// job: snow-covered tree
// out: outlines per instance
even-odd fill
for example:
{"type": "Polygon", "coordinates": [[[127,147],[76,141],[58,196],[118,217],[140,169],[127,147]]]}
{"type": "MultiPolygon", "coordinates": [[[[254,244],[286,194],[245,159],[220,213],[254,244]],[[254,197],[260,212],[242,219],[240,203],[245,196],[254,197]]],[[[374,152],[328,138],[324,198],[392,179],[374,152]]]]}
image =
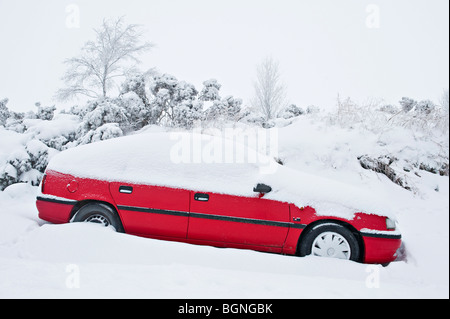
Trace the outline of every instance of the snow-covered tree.
{"type": "MultiPolygon", "coordinates": [[[[154,76],[150,89],[154,97],[150,104],[151,106],[151,116],[155,123],[163,122],[163,124],[169,125],[180,126],[180,123],[186,122],[180,119],[181,114],[185,114],[189,113],[191,119],[201,119],[199,112],[201,112],[200,105],[196,100],[198,92],[193,85],[184,81],[178,81],[176,77],[168,74],[154,76]]],[[[191,120],[187,120],[187,124],[191,122],[191,120]]]]}
{"type": "Polygon", "coordinates": [[[143,33],[140,30],[140,26],[132,24],[126,26],[122,17],[115,20],[104,20],[102,25],[99,29],[95,29],[96,39],[85,43],[79,56],[66,60],[65,64],[69,67],[63,77],[66,87],[61,89],[57,93],[57,97],[61,100],[67,100],[75,96],[82,95],[93,98],[106,97],[108,91],[113,85],[116,78],[129,74],[134,67],[139,61],[138,56],[152,47],[150,43],[141,41],[143,33]]]}
{"type": "Polygon", "coordinates": [[[190,129],[194,126],[196,122],[203,120],[204,115],[203,114],[203,104],[201,101],[185,100],[179,104],[174,108],[173,121],[173,126],[181,127],[186,129],[190,129]]]}
{"type": "Polygon", "coordinates": [[[164,74],[155,76],[150,86],[151,93],[153,94],[154,98],[151,103],[151,115],[153,120],[153,124],[160,122],[170,109],[174,108],[176,103],[175,100],[175,94],[176,88],[178,84],[178,80],[173,76],[168,74],[164,74]]]}
{"type": "Polygon", "coordinates": [[[191,102],[195,100],[198,94],[198,92],[195,87],[191,84],[184,81],[179,81],[175,88],[175,93],[174,97],[175,99],[175,103],[178,104],[182,103],[186,101],[191,101],[191,102]]]}
{"type": "Polygon", "coordinates": [[[219,93],[221,86],[222,85],[218,83],[216,79],[211,79],[204,82],[203,83],[204,87],[200,93],[199,98],[199,100],[206,102],[209,101],[217,101],[221,99],[219,93]]]}
{"type": "Polygon", "coordinates": [[[175,89],[175,105],[168,114],[172,121],[172,125],[188,129],[192,128],[196,121],[200,121],[203,117],[203,103],[196,100],[198,93],[195,87],[191,84],[184,81],[180,81],[177,85],[175,89]]]}

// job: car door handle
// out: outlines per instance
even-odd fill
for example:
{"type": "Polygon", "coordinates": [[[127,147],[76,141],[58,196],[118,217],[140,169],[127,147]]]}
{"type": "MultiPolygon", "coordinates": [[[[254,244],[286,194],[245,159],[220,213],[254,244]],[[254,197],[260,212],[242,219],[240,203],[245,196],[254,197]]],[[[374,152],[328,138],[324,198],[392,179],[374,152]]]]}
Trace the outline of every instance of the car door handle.
{"type": "Polygon", "coordinates": [[[208,194],[204,194],[198,193],[194,195],[194,199],[197,201],[201,201],[205,202],[209,201],[209,196],[208,194]]]}
{"type": "Polygon", "coordinates": [[[119,188],[119,192],[125,194],[132,194],[133,192],[133,187],[125,186],[120,186],[119,188]]]}

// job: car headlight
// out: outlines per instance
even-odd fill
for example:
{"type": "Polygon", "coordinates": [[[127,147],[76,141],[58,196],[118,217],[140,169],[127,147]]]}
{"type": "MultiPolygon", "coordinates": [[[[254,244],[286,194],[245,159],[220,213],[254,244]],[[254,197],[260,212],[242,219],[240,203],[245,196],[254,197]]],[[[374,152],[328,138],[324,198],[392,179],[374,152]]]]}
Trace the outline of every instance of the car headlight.
{"type": "Polygon", "coordinates": [[[386,218],[386,226],[387,230],[396,230],[396,221],[389,218],[386,218]]]}

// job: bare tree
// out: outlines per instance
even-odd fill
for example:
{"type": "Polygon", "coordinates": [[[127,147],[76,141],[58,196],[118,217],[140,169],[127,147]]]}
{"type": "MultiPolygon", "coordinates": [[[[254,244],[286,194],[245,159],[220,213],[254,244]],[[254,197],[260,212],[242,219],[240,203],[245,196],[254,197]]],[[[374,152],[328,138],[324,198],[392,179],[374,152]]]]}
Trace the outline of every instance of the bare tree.
{"type": "Polygon", "coordinates": [[[272,58],[268,57],[257,68],[257,79],[254,84],[255,94],[253,101],[253,105],[255,108],[260,110],[267,120],[274,118],[283,108],[287,106],[286,95],[286,87],[281,81],[281,77],[279,69],[279,63],[272,58]]]}
{"type": "Polygon", "coordinates": [[[75,96],[80,95],[96,98],[101,96],[106,97],[108,89],[112,87],[115,78],[125,76],[139,62],[138,55],[148,50],[154,46],[148,42],[141,43],[141,38],[143,34],[140,30],[140,26],[132,24],[125,25],[123,17],[113,20],[104,20],[102,25],[99,29],[95,29],[96,36],[96,40],[86,42],[81,51],[81,55],[64,61],[68,68],[62,79],[65,83],[66,87],[59,90],[56,95],[59,100],[67,100],[75,96]]]}

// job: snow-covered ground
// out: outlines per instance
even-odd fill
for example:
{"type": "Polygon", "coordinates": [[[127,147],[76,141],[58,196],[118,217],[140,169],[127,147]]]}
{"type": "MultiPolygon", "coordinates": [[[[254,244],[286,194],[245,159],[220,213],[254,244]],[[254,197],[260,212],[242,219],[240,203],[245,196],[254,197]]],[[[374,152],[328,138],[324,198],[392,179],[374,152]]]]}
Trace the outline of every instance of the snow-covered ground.
{"type": "MultiPolygon", "coordinates": [[[[422,171],[402,172],[414,191],[408,191],[394,184],[385,176],[362,168],[357,160],[360,155],[379,156],[393,153],[399,158],[398,165],[405,165],[406,160],[432,153],[435,143],[425,143],[422,139],[408,135],[406,130],[394,129],[378,134],[356,128],[351,129],[325,124],[315,118],[305,116],[284,127],[277,128],[279,157],[285,166],[353,185],[373,193],[373,198],[388,204],[396,215],[407,251],[407,260],[393,263],[387,268],[338,260],[323,259],[314,257],[300,258],[231,249],[221,249],[145,239],[116,233],[112,230],[86,224],[52,225],[39,220],[34,200],[39,189],[28,184],[15,184],[0,193],[0,298],[246,298],[449,298],[449,178],[422,171]]],[[[0,139],[0,158],[14,148],[13,143],[27,143],[26,138],[2,129],[0,139]]]]}

